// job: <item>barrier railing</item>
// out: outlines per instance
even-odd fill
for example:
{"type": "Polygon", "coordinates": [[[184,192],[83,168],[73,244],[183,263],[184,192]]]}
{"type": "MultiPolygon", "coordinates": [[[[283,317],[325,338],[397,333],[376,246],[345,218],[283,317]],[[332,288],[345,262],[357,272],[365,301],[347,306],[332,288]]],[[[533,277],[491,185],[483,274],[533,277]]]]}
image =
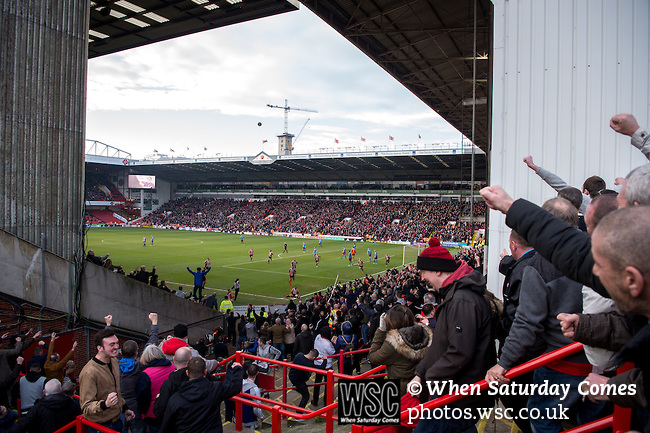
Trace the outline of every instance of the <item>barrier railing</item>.
{"type": "MultiPolygon", "coordinates": [[[[221,363],[227,362],[233,358],[237,362],[242,363],[243,359],[256,360],[267,362],[272,366],[278,366],[283,368],[283,388],[269,390],[265,389],[264,392],[283,391],[282,402],[240,393],[239,395],[230,399],[236,403],[235,412],[236,421],[235,430],[240,432],[243,428],[242,417],[242,404],[267,410],[271,412],[272,428],[272,433],[280,433],[282,417],[292,417],[296,419],[304,420],[324,416],[326,424],[326,433],[333,433],[334,422],[339,420],[334,414],[334,410],[338,407],[338,403],[334,401],[334,388],[336,379],[361,379],[384,376],[385,373],[377,374],[386,369],[385,365],[379,366],[359,375],[352,376],[320,368],[301,366],[285,361],[275,361],[269,362],[269,359],[242,352],[238,352],[221,363]],[[325,406],[315,411],[297,407],[287,403],[286,398],[287,391],[296,388],[287,386],[287,368],[295,368],[326,376],[326,382],[314,384],[309,386],[319,386],[324,384],[326,388],[325,395],[325,406]]],[[[363,353],[369,349],[362,349],[354,352],[363,353]]],[[[329,356],[341,358],[342,353],[329,356]]],[[[346,355],[352,353],[347,351],[346,355]]]]}
{"type": "MultiPolygon", "coordinates": [[[[615,406],[614,414],[603,418],[566,431],[565,433],[592,433],[600,430],[604,428],[614,426],[614,433],[621,433],[629,430],[631,409],[615,406]]],[[[504,375],[508,379],[513,379],[524,374],[555,361],[559,360],[579,352],[583,350],[583,344],[576,342],[546,354],[511,369],[504,375]]],[[[455,394],[448,394],[422,404],[422,409],[427,409],[432,410],[465,398],[466,396],[459,393],[455,394]]],[[[400,417],[401,425],[407,427],[414,428],[419,420],[412,416],[411,412],[408,409],[401,412],[400,417]],[[410,421],[405,424],[410,419],[410,421]]],[[[352,425],[351,429],[351,433],[370,433],[385,428],[380,426],[373,427],[357,425],[352,425]]],[[[489,385],[484,379],[475,383],[474,386],[478,386],[480,391],[487,389],[489,385]]],[[[622,371],[630,368],[630,365],[626,365],[618,371],[622,371]]]]}
{"type": "Polygon", "coordinates": [[[94,422],[89,421],[85,419],[83,415],[78,415],[75,420],[55,431],[54,433],[63,433],[68,431],[74,428],[76,433],[80,433],[84,432],[83,426],[91,427],[103,433],[121,433],[94,422]]]}
{"type": "MultiPolygon", "coordinates": [[[[325,433],[333,433],[334,422],[339,420],[333,413],[338,407],[338,402],[334,402],[334,390],[336,379],[361,379],[384,376],[385,365],[379,366],[359,375],[352,376],[330,370],[301,366],[285,361],[269,361],[269,359],[242,352],[237,353],[222,361],[221,365],[233,360],[240,363],[245,359],[263,361],[283,369],[283,387],[275,389],[264,389],[264,393],[282,391],[282,402],[241,393],[231,399],[235,404],[235,431],[241,431],[243,427],[242,417],[243,411],[242,405],[257,407],[271,412],[272,433],[280,433],[283,416],[297,419],[304,420],[320,417],[325,419],[325,433]],[[287,391],[296,388],[287,386],[287,368],[295,368],[327,376],[325,382],[314,384],[309,386],[326,385],[325,406],[317,411],[295,406],[286,402],[287,391]]],[[[631,409],[615,406],[613,414],[566,431],[565,433],[592,433],[612,426],[614,433],[620,433],[630,430],[631,409]]],[[[513,368],[506,373],[505,377],[511,379],[583,350],[582,344],[577,342],[546,354],[513,368]]],[[[114,431],[99,424],[87,420],[81,415],[54,433],[63,433],[73,428],[78,433],[84,432],[83,426],[89,426],[103,433],[114,433],[114,431]]],[[[422,409],[432,410],[459,400],[467,396],[459,393],[446,395],[420,405],[422,409]]],[[[400,413],[400,420],[403,426],[414,428],[418,421],[408,409],[400,413]]],[[[381,426],[371,426],[351,425],[351,433],[370,433],[385,428],[381,426]]],[[[482,392],[490,386],[484,379],[474,384],[482,392]]],[[[330,356],[339,358],[341,369],[344,352],[330,356]]],[[[632,368],[629,363],[619,369],[619,372],[632,368]]],[[[354,352],[363,353],[368,349],[362,349],[354,352]]]]}

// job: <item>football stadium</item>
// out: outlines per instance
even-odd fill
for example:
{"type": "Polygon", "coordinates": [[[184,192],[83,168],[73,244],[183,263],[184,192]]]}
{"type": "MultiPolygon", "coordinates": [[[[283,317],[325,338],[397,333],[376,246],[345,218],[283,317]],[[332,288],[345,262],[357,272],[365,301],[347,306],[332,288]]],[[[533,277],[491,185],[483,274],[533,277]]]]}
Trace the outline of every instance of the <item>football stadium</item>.
{"type": "Polygon", "coordinates": [[[346,2],[341,0],[142,0],[34,1],[6,0],[0,10],[1,192],[0,260],[4,283],[0,296],[0,430],[12,432],[231,432],[245,430],[279,432],[547,432],[648,431],[648,368],[650,204],[650,115],[647,67],[650,57],[649,2],[515,0],[346,2]],[[189,155],[171,150],[136,157],[118,143],[87,139],[88,65],[95,57],[118,56],[132,49],[300,10],[310,11],[460,133],[458,142],[435,140],[366,145],[303,151],[287,128],[289,105],[268,107],[284,110],[285,131],[262,151],[189,155]]]}

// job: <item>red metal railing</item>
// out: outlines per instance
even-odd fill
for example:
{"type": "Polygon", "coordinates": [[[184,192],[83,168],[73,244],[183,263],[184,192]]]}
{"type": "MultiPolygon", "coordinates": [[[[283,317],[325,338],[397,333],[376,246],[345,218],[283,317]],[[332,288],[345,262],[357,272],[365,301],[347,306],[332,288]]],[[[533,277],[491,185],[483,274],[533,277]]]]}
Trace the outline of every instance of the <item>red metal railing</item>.
{"type": "MultiPolygon", "coordinates": [[[[352,376],[330,370],[300,366],[284,361],[272,361],[271,367],[283,367],[283,387],[275,389],[264,389],[264,393],[282,391],[282,402],[241,393],[230,399],[236,403],[235,412],[236,423],[235,430],[242,431],[242,404],[271,411],[272,433],[280,433],[283,416],[304,420],[319,417],[326,418],[326,433],[333,433],[334,421],[339,420],[333,413],[338,407],[338,402],[334,402],[334,388],[336,379],[360,379],[384,376],[385,364],[360,375],[352,376]],[[326,375],[327,381],[309,386],[326,385],[326,399],[324,407],[314,411],[294,406],[286,402],[287,391],[296,388],[287,386],[288,367],[326,375]]],[[[567,431],[564,433],[592,433],[612,426],[614,433],[622,433],[628,431],[630,426],[631,409],[615,406],[614,414],[567,431]]],[[[583,345],[576,342],[515,367],[507,372],[505,378],[512,379],[552,362],[582,351],[583,345]]],[[[82,433],[84,425],[92,427],[104,433],[114,433],[114,431],[98,424],[88,421],[81,414],[72,422],[58,430],[54,433],[62,433],[76,427],[76,433],[82,433]]],[[[449,394],[423,404],[421,408],[432,410],[454,402],[465,397],[461,394],[449,394]]],[[[245,359],[269,362],[269,359],[241,352],[237,352],[219,364],[224,364],[232,360],[241,363],[245,359]]],[[[413,418],[408,409],[399,414],[402,425],[414,428],[418,420],[413,418]]],[[[351,425],[351,433],[369,433],[382,429],[382,426],[369,426],[351,425]]],[[[483,380],[474,384],[482,391],[488,388],[488,383],[483,380]]],[[[344,353],[341,352],[330,357],[339,357],[339,372],[342,368],[344,353]]],[[[344,354],[367,352],[368,348],[344,354]]],[[[631,364],[626,364],[619,372],[631,368],[631,364]]]]}
{"type": "MultiPolygon", "coordinates": [[[[326,370],[296,365],[285,361],[273,361],[272,366],[278,366],[283,368],[283,388],[267,390],[263,392],[283,391],[282,403],[272,400],[241,393],[230,399],[236,402],[235,416],[236,420],[235,430],[242,431],[242,404],[271,411],[272,427],[272,433],[281,433],[281,421],[283,417],[291,417],[304,420],[319,417],[324,417],[326,421],[326,433],[333,433],[334,423],[338,419],[334,414],[334,410],[339,406],[334,401],[334,391],[335,379],[363,379],[384,376],[386,373],[379,373],[385,369],[384,365],[372,369],[360,375],[353,376],[340,373],[336,373],[332,370],[326,370]],[[286,403],[286,395],[288,390],[296,388],[287,386],[287,368],[295,368],[327,376],[326,382],[314,384],[309,386],[326,385],[326,399],[324,407],[315,411],[297,407],[286,403]]],[[[233,358],[237,362],[242,363],[243,359],[257,360],[269,362],[269,359],[241,352],[237,353],[222,362],[227,362],[233,358]]],[[[367,352],[369,349],[362,349],[357,351],[344,353],[346,354],[367,352]]],[[[330,356],[342,358],[341,353],[330,356]]]]}
{"type": "Polygon", "coordinates": [[[89,426],[103,433],[120,433],[122,432],[117,432],[102,425],[86,420],[83,415],[78,415],[75,420],[55,431],[54,433],[63,433],[68,431],[75,427],[75,433],[80,433],[85,432],[88,426],[89,426]],[[86,425],[86,429],[82,428],[86,425]]]}
{"type": "MultiPolygon", "coordinates": [[[[583,344],[576,342],[546,354],[511,369],[505,374],[505,378],[512,379],[553,362],[579,352],[583,350],[583,344]]],[[[631,410],[627,408],[622,408],[615,406],[614,414],[586,424],[566,431],[565,433],[592,433],[600,430],[604,428],[614,426],[614,433],[621,433],[629,430],[631,410]]],[[[459,393],[457,394],[449,394],[430,401],[423,404],[421,408],[430,410],[444,406],[466,397],[466,396],[459,393]]],[[[414,428],[419,418],[415,420],[408,409],[400,413],[400,418],[402,426],[414,428]]],[[[369,433],[383,429],[380,426],[366,427],[358,425],[352,425],[351,433],[369,433]]],[[[474,384],[482,391],[488,388],[488,384],[484,379],[474,384]]],[[[620,371],[631,368],[627,364],[620,371]]]]}

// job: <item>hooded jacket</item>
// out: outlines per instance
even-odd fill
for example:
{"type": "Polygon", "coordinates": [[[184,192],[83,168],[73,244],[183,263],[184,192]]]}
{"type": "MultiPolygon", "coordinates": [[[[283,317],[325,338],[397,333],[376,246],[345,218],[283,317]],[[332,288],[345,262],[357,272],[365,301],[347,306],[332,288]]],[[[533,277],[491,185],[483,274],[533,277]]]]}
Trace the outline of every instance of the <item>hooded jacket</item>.
{"type": "Polygon", "coordinates": [[[43,389],[46,378],[40,374],[40,372],[29,371],[26,376],[20,378],[19,382],[21,403],[21,411],[24,412],[28,410],[34,406],[35,402],[43,396],[43,389]]]}
{"type": "Polygon", "coordinates": [[[174,432],[179,433],[219,433],[223,432],[220,411],[220,405],[222,401],[238,394],[242,390],[243,370],[241,366],[228,369],[226,375],[225,382],[213,382],[205,377],[190,380],[182,384],[179,389],[170,399],[165,411],[160,433],[174,432]]]}
{"type": "Polygon", "coordinates": [[[41,433],[51,433],[59,429],[65,425],[73,421],[81,412],[79,404],[68,396],[62,393],[59,393],[46,396],[40,399],[28,413],[18,421],[9,431],[13,433],[29,431],[37,431],[41,433]]]}
{"type": "Polygon", "coordinates": [[[427,326],[417,323],[413,325],[398,329],[392,329],[387,332],[377,329],[370,348],[368,357],[371,363],[377,365],[386,364],[388,379],[399,379],[401,395],[405,395],[407,383],[415,376],[415,367],[425,356],[432,343],[433,331],[427,326]]]}
{"type": "MultiPolygon", "coordinates": [[[[483,379],[488,369],[496,363],[496,357],[493,336],[493,326],[490,305],[484,297],[486,281],[482,274],[461,261],[460,266],[443,284],[439,291],[443,299],[437,310],[437,323],[432,342],[424,358],[416,367],[416,373],[423,381],[453,381],[453,385],[472,384],[483,379]]],[[[487,394],[483,394],[476,396],[466,397],[454,403],[455,407],[482,407],[489,403],[487,394]]]]}
{"type": "Polygon", "coordinates": [[[136,391],[136,383],[138,378],[142,372],[141,365],[138,359],[132,358],[123,358],[119,361],[120,373],[120,385],[122,396],[126,402],[129,408],[137,409],[136,391]]]}
{"type": "MultiPolygon", "coordinates": [[[[257,419],[263,419],[264,417],[263,413],[261,408],[255,407],[248,405],[242,405],[242,419],[243,423],[253,423],[257,421],[257,419]]],[[[247,393],[254,396],[260,397],[261,395],[259,388],[254,382],[250,382],[248,379],[244,379],[242,385],[242,393],[247,393]]]]}

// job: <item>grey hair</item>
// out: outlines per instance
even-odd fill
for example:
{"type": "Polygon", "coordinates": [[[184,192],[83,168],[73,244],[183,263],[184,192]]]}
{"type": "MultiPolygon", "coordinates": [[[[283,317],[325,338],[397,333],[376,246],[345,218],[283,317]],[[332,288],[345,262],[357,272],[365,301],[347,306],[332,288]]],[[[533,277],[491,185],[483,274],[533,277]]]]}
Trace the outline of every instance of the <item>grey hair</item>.
{"type": "Polygon", "coordinates": [[[141,365],[146,365],[157,359],[166,359],[164,352],[156,345],[151,344],[151,345],[146,346],[141,356],[140,361],[141,365]]]}
{"type": "Polygon", "coordinates": [[[62,387],[61,382],[57,379],[52,379],[45,383],[44,388],[44,393],[46,396],[61,393],[62,391],[62,387]]]}
{"type": "Polygon", "coordinates": [[[628,206],[632,206],[636,204],[641,205],[650,205],[650,164],[645,164],[634,169],[626,176],[625,195],[626,202],[628,206]]]}

